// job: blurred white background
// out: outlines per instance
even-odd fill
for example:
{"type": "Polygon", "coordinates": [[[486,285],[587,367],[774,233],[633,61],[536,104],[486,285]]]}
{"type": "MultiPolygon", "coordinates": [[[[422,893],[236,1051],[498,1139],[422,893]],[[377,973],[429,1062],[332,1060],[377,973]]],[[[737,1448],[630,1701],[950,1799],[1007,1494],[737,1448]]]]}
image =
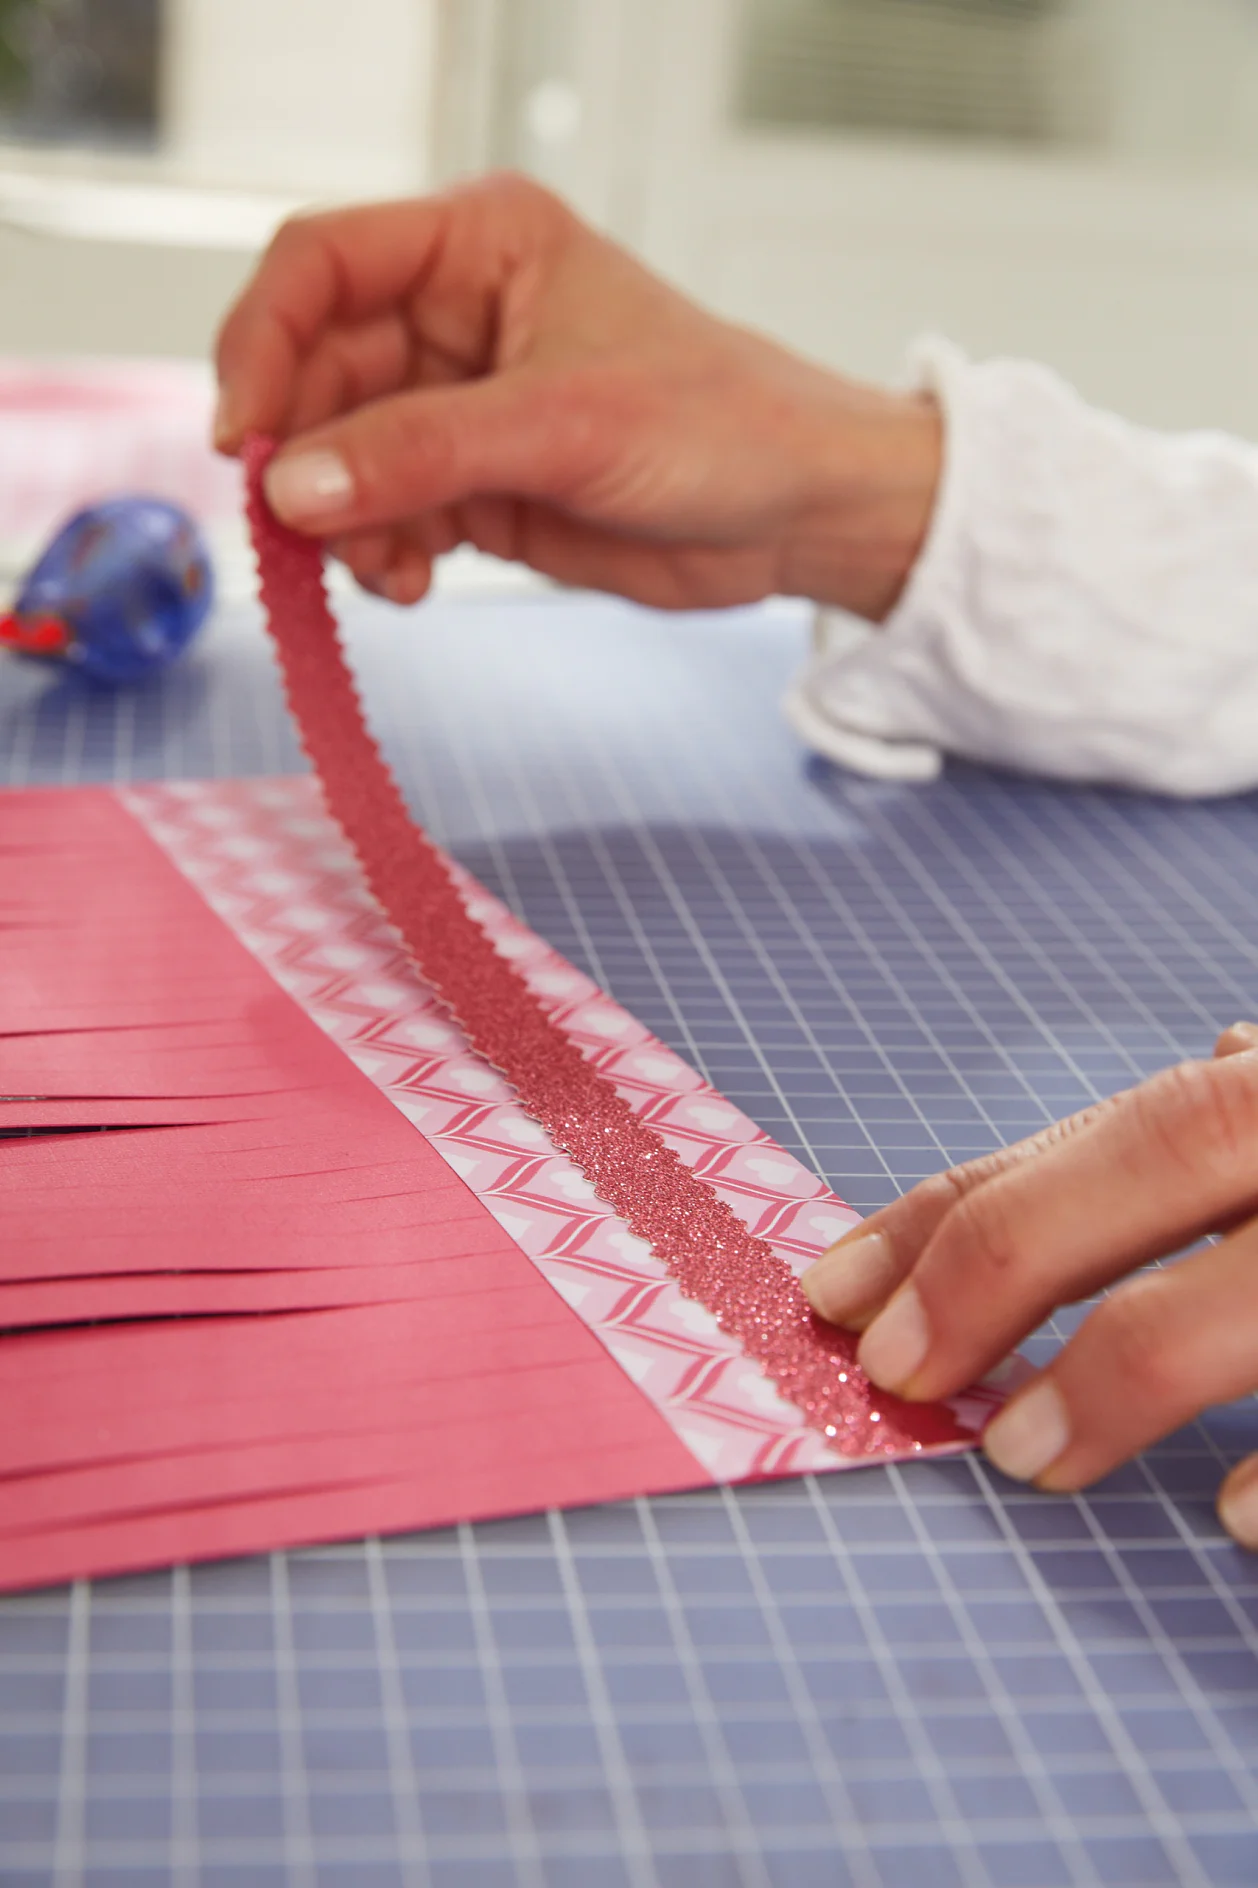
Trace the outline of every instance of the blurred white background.
{"type": "Polygon", "coordinates": [[[1155,424],[1218,424],[1258,436],[1258,0],[0,0],[0,352],[200,356],[251,256],[288,206],[410,191],[503,161],[530,168],[704,299],[842,367],[886,379],[897,375],[909,340],[938,328],[977,353],[1024,352],[1056,364],[1091,396],[1155,424]]]}

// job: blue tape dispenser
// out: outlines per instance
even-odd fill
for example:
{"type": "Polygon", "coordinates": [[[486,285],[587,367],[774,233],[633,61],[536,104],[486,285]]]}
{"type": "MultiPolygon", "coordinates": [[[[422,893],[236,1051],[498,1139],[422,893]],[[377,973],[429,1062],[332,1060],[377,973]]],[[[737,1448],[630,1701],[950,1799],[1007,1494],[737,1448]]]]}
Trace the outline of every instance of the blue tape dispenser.
{"type": "Polygon", "coordinates": [[[183,652],[207,618],[213,601],[213,574],[207,550],[197,525],[183,509],[159,499],[135,496],[108,501],[77,513],[58,532],[23,583],[11,613],[0,617],[0,645],[23,655],[63,664],[104,685],[136,682],[170,663],[183,652]]]}

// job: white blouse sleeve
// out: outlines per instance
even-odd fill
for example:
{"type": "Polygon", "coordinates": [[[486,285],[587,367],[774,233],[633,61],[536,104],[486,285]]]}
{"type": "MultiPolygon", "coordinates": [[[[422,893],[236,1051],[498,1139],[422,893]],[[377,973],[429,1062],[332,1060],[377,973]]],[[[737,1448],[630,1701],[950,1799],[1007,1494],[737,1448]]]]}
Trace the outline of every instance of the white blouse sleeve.
{"type": "Polygon", "coordinates": [[[807,743],[832,759],[884,777],[929,778],[945,753],[1068,779],[1115,783],[1183,796],[1226,793],[1258,786],[1258,448],[1217,433],[1164,436],[1094,409],[1046,368],[1011,360],[972,365],[947,343],[930,341],[915,356],[919,381],[938,396],[945,418],[945,464],[931,529],[902,599],[882,629],[871,630],[838,613],[824,612],[816,652],[785,701],[787,716],[807,743]]]}

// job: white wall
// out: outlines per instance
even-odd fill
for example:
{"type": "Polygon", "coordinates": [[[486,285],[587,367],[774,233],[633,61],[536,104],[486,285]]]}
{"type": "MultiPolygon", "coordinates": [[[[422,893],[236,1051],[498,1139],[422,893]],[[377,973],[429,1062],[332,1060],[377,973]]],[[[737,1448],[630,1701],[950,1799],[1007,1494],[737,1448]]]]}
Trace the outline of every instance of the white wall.
{"type": "Polygon", "coordinates": [[[250,241],[224,226],[265,228],[284,208],[279,192],[297,202],[402,194],[429,182],[439,0],[171,0],[165,54],[163,147],[151,160],[99,159],[90,152],[4,152],[0,181],[0,353],[205,355],[225,307],[253,264],[250,241]],[[163,184],[258,192],[257,205],[170,195],[162,211],[163,184]],[[32,179],[30,198],[44,201],[47,228],[41,236],[14,224],[39,224],[38,205],[10,186],[24,173],[32,179]],[[139,197],[146,197],[140,222],[165,226],[131,232],[139,197]]]}
{"type": "Polygon", "coordinates": [[[181,170],[208,180],[347,197],[410,190],[422,186],[427,170],[426,126],[433,75],[435,0],[169,0],[164,109],[169,157],[181,170]]]}
{"type": "Polygon", "coordinates": [[[35,236],[0,226],[0,355],[153,355],[188,358],[206,357],[221,314],[242,284],[253,259],[237,252],[35,236]]]}
{"type": "Polygon", "coordinates": [[[1100,40],[1111,127],[1106,146],[1090,152],[1027,154],[991,146],[741,132],[729,119],[738,0],[583,0],[574,79],[584,101],[581,136],[545,154],[545,174],[699,297],[840,367],[881,379],[897,374],[908,342],[925,329],[939,328],[976,353],[1019,352],[1051,362],[1093,398],[1155,425],[1223,425],[1258,438],[1258,0],[1075,0],[1100,40]]]}
{"type": "Polygon", "coordinates": [[[951,152],[927,162],[909,152],[898,159],[875,146],[813,156],[798,148],[743,152],[720,167],[673,261],[716,305],[737,318],[785,335],[798,347],[834,365],[878,380],[897,376],[910,341],[925,330],[942,331],[979,356],[1010,352],[1048,361],[1093,399],[1151,424],[1172,428],[1217,425],[1258,438],[1258,186],[1107,174],[1083,165],[1054,166],[1012,157],[998,164],[951,152]]]}
{"type": "Polygon", "coordinates": [[[1258,9],[1253,0],[1073,0],[1077,9],[1098,14],[1108,69],[1111,149],[1120,158],[1170,167],[1247,169],[1258,183],[1258,9]]]}
{"type": "MultiPolygon", "coordinates": [[[[924,327],[938,326],[977,352],[1018,351],[1052,361],[1093,397],[1156,424],[1222,424],[1258,436],[1258,0],[1073,0],[1108,47],[1101,76],[1110,88],[1110,148],[1085,157],[1037,157],[988,149],[742,135],[728,123],[729,65],[738,0],[172,0],[169,164],[213,182],[348,197],[414,189],[424,179],[431,132],[440,133],[443,171],[509,158],[527,163],[708,301],[842,367],[881,378],[896,373],[906,343],[924,327]],[[540,140],[530,128],[528,96],[548,80],[572,87],[581,107],[560,137],[540,140]],[[437,74],[437,26],[452,67],[437,74]]],[[[202,353],[249,256],[244,252],[29,239],[0,230],[0,350],[202,353]]]]}

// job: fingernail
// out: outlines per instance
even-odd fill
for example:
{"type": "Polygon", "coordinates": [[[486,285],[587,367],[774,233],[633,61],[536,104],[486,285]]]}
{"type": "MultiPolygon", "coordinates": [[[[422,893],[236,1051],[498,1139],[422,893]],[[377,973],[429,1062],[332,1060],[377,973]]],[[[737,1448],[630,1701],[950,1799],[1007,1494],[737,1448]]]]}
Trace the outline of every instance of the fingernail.
{"type": "Polygon", "coordinates": [[[1251,1459],[1232,1472],[1225,1483],[1218,1502],[1219,1517],[1227,1532],[1241,1545],[1251,1550],[1258,1550],[1258,1461],[1251,1459]]]}
{"type": "Polygon", "coordinates": [[[820,1317],[834,1323],[843,1323],[853,1315],[880,1303],[894,1283],[894,1267],[889,1241],[883,1233],[873,1232],[856,1236],[829,1249],[801,1278],[801,1285],[813,1308],[820,1317]]]}
{"type": "Polygon", "coordinates": [[[918,1293],[912,1286],[905,1286],[893,1298],[864,1334],[858,1352],[858,1361],[869,1379],[882,1389],[895,1390],[903,1387],[919,1369],[929,1349],[930,1335],[926,1314],[918,1293]]]}
{"type": "Polygon", "coordinates": [[[239,434],[239,429],[234,418],[231,398],[229,392],[225,389],[219,392],[213,419],[212,432],[214,446],[221,451],[235,444],[239,434]]]}
{"type": "Polygon", "coordinates": [[[271,465],[265,477],[266,495],[273,509],[280,518],[292,524],[317,522],[347,510],[353,496],[353,482],[345,462],[334,452],[317,450],[278,457],[271,465]]]}
{"type": "Polygon", "coordinates": [[[996,1468],[1011,1479],[1024,1482],[1034,1480],[1062,1455],[1070,1441],[1069,1415],[1063,1398],[1051,1379],[1044,1379],[1013,1400],[987,1427],[983,1439],[985,1453],[996,1468]]]}
{"type": "Polygon", "coordinates": [[[381,586],[381,594],[398,607],[409,607],[418,601],[414,576],[407,573],[391,572],[385,578],[381,586]]]}
{"type": "Polygon", "coordinates": [[[1228,1027],[1221,1035],[1216,1050],[1216,1054],[1242,1053],[1246,1051],[1258,1048],[1258,1025],[1251,1022],[1239,1021],[1228,1027]]]}

